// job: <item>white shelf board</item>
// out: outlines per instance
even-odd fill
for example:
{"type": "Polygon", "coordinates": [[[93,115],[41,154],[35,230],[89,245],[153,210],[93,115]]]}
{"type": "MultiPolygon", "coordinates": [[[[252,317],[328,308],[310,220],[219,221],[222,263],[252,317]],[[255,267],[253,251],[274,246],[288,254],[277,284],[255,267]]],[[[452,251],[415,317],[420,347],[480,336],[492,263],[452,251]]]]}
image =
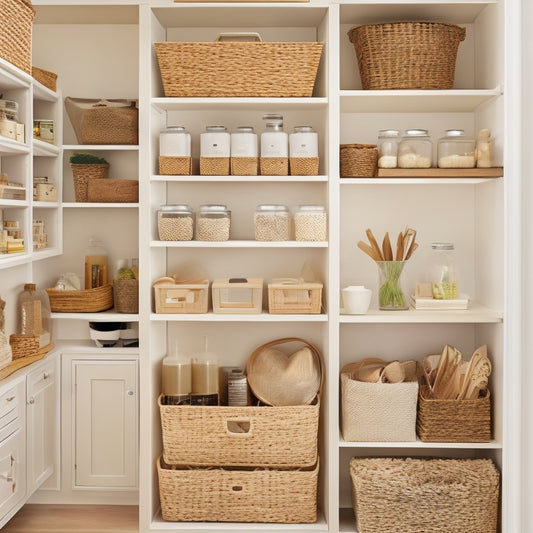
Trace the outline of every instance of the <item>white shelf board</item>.
{"type": "Polygon", "coordinates": [[[328,182],[328,175],[312,176],[268,176],[264,175],[244,176],[215,176],[193,175],[178,176],[174,175],[154,175],[150,177],[152,182],[234,182],[243,183],[266,182],[286,183],[293,182],[328,182]]]}
{"type": "Polygon", "coordinates": [[[278,241],[272,242],[266,241],[244,240],[214,241],[163,241],[153,240],[149,245],[154,248],[243,248],[327,248],[329,243],[322,241],[318,242],[312,241],[278,241]]]}
{"type": "Polygon", "coordinates": [[[0,135],[0,156],[4,155],[8,155],[23,154],[29,153],[30,149],[28,145],[0,135]]]}
{"type": "Polygon", "coordinates": [[[34,100],[50,102],[56,102],[59,100],[59,96],[57,92],[53,91],[36,80],[33,80],[33,96],[34,100]]]}
{"type": "Polygon", "coordinates": [[[55,157],[60,154],[60,148],[56,145],[39,140],[34,138],[33,141],[33,156],[55,157]]]}
{"type": "Polygon", "coordinates": [[[395,185],[456,185],[475,185],[494,181],[495,178],[417,178],[379,178],[373,177],[371,178],[340,178],[340,185],[350,185],[354,186],[363,185],[384,185],[388,186],[395,185]]]}
{"type": "Polygon", "coordinates": [[[117,313],[112,308],[112,310],[93,313],[74,313],[52,312],[51,317],[52,319],[63,320],[75,320],[107,322],[137,322],[139,318],[138,314],[117,313]]]}
{"type": "Polygon", "coordinates": [[[396,112],[407,113],[423,113],[472,112],[480,105],[503,94],[501,88],[490,89],[432,90],[340,90],[340,113],[392,113],[396,112]]]}
{"type": "Polygon", "coordinates": [[[68,151],[136,151],[140,150],[138,145],[94,145],[81,144],[83,145],[63,145],[63,150],[68,151]]]}
{"type": "Polygon", "coordinates": [[[114,356],[118,355],[123,356],[130,356],[138,357],[139,353],[139,347],[111,347],[105,348],[96,346],[94,341],[86,339],[81,339],[79,340],[64,340],[54,341],[55,346],[63,353],[75,353],[95,355],[110,356],[110,355],[114,356]]]}
{"type": "Polygon", "coordinates": [[[242,111],[246,110],[261,111],[268,111],[272,112],[272,109],[308,110],[313,109],[325,109],[328,103],[328,99],[324,97],[294,98],[269,98],[251,97],[219,98],[213,97],[207,98],[174,98],[163,97],[152,99],[152,105],[162,111],[196,111],[207,110],[242,111]]]}
{"type": "Polygon", "coordinates": [[[9,208],[28,207],[30,203],[26,200],[18,200],[0,199],[0,208],[9,208]]]}
{"type": "Polygon", "coordinates": [[[270,314],[266,312],[259,314],[216,314],[212,312],[200,314],[162,314],[152,313],[149,318],[153,321],[161,321],[165,322],[176,321],[199,322],[266,322],[327,322],[329,316],[325,314],[270,314]]]}
{"type": "Polygon", "coordinates": [[[60,205],[59,202],[36,201],[33,201],[32,206],[35,208],[52,209],[59,208],[60,205]]]}
{"type": "Polygon", "coordinates": [[[28,73],[24,72],[9,62],[2,58],[0,58],[0,68],[1,72],[0,77],[0,83],[4,91],[7,90],[28,87],[33,79],[28,73]]]}
{"type": "Polygon", "coordinates": [[[406,449],[487,449],[502,449],[502,443],[495,440],[488,442],[480,443],[462,442],[458,443],[454,442],[423,442],[419,440],[415,441],[399,442],[353,442],[345,441],[341,439],[339,443],[339,448],[354,448],[377,449],[397,448],[406,449]]]}
{"type": "Polygon", "coordinates": [[[114,208],[112,209],[121,208],[128,209],[140,207],[138,203],[101,203],[95,202],[91,203],[79,202],[63,202],[62,205],[65,208],[93,209],[98,208],[114,208]]]}
{"type": "Polygon", "coordinates": [[[368,313],[364,315],[347,315],[341,314],[339,320],[341,324],[376,323],[499,323],[503,321],[503,312],[487,308],[476,303],[470,303],[469,309],[463,310],[418,310],[412,309],[400,311],[383,311],[375,309],[370,309],[368,313]]]}
{"type": "Polygon", "coordinates": [[[347,508],[339,508],[339,533],[357,533],[354,516],[353,507],[347,508]]]}
{"type": "Polygon", "coordinates": [[[9,268],[27,263],[31,261],[31,255],[27,252],[18,252],[20,253],[4,254],[0,254],[0,269],[5,268],[9,268]]]}
{"type": "Polygon", "coordinates": [[[32,260],[34,261],[41,260],[56,256],[61,255],[62,251],[57,247],[51,247],[38,250],[34,250],[32,254],[32,260]]]}

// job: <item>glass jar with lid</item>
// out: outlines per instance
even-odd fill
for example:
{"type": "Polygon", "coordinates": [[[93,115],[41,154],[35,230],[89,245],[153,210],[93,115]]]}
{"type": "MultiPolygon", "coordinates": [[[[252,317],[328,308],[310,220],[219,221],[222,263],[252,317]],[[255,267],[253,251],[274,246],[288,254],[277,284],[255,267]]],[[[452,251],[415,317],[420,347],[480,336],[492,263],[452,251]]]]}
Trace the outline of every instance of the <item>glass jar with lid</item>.
{"type": "Polygon", "coordinates": [[[225,205],[209,204],[199,206],[199,208],[196,219],[196,239],[200,241],[228,241],[230,236],[231,213],[225,205]]]}
{"type": "Polygon", "coordinates": [[[422,129],[407,129],[398,146],[398,166],[401,168],[430,168],[432,157],[432,143],[428,134],[428,130],[422,129]]]}
{"type": "Polygon", "coordinates": [[[446,130],[445,136],[438,140],[438,168],[475,168],[475,141],[466,137],[464,130],[446,130]]]}
{"type": "Polygon", "coordinates": [[[459,284],[456,266],[455,265],[455,251],[453,243],[436,243],[431,244],[431,253],[429,258],[428,271],[428,281],[432,283],[433,298],[447,300],[459,298],[459,284]]]}
{"type": "Polygon", "coordinates": [[[318,135],[311,126],[295,126],[293,131],[289,136],[289,157],[294,158],[313,158],[318,157],[318,135]]]}
{"type": "Polygon", "coordinates": [[[254,131],[254,127],[244,126],[238,126],[235,132],[231,133],[231,157],[258,157],[258,144],[257,135],[254,131]]]}
{"type": "Polygon", "coordinates": [[[159,155],[169,157],[191,157],[191,136],[184,126],[176,126],[174,127],[168,127],[167,129],[160,133],[159,140],[159,155]]]}
{"type": "Polygon", "coordinates": [[[283,131],[283,117],[280,115],[264,115],[263,118],[266,122],[266,130],[261,134],[260,147],[260,170],[262,175],[288,175],[289,170],[288,143],[288,134],[283,131]]]}
{"type": "Polygon", "coordinates": [[[294,216],[295,241],[327,241],[327,216],[325,207],[321,205],[300,205],[295,209],[294,216]]]}
{"type": "Polygon", "coordinates": [[[230,134],[225,126],[220,126],[207,126],[205,131],[200,134],[200,142],[201,140],[200,153],[201,157],[230,157],[230,145],[231,139],[230,134]]]}
{"type": "Polygon", "coordinates": [[[39,337],[39,346],[42,347],[50,343],[50,309],[46,303],[47,299],[37,291],[36,285],[32,283],[26,283],[18,297],[19,313],[20,334],[26,336],[39,337]]]}
{"type": "Polygon", "coordinates": [[[378,134],[378,143],[377,147],[378,151],[378,168],[396,168],[398,164],[398,146],[400,139],[400,130],[388,129],[386,130],[380,130],[378,134]]]}
{"type": "Polygon", "coordinates": [[[260,241],[288,241],[290,238],[290,224],[291,226],[290,212],[287,206],[276,204],[265,204],[257,206],[254,216],[254,228],[255,240],[260,241]]]}
{"type": "Polygon", "coordinates": [[[158,229],[159,239],[163,241],[189,241],[193,239],[194,231],[194,220],[192,208],[185,204],[172,204],[170,205],[161,205],[161,208],[157,211],[158,229]]]}

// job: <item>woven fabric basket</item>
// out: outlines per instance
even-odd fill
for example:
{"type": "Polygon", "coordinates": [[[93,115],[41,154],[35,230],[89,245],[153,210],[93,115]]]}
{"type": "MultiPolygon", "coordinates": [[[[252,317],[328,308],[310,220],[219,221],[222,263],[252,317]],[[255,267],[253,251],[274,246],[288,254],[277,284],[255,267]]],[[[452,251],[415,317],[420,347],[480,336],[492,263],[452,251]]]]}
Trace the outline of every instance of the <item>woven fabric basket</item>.
{"type": "Polygon", "coordinates": [[[103,180],[89,180],[87,184],[87,202],[114,203],[137,203],[139,200],[139,184],[138,180],[120,179],[107,179],[103,180]]]}
{"type": "Polygon", "coordinates": [[[159,156],[159,175],[192,175],[192,161],[191,157],[185,156],[159,156]]]}
{"type": "Polygon", "coordinates": [[[312,96],[323,46],[323,43],[315,42],[159,42],[155,45],[164,91],[166,97],[308,97],[312,96]]]}
{"type": "Polygon", "coordinates": [[[230,174],[230,157],[200,157],[200,175],[205,175],[214,176],[218,175],[223,176],[230,174]]]}
{"type": "Polygon", "coordinates": [[[0,58],[6,60],[27,73],[31,73],[32,33],[32,27],[35,14],[35,11],[30,0],[0,0],[0,58]]]}
{"type": "Polygon", "coordinates": [[[113,281],[114,303],[115,312],[122,313],[138,313],[139,309],[139,283],[137,279],[117,279],[113,281]]]}
{"type": "Polygon", "coordinates": [[[9,340],[12,351],[12,360],[33,356],[39,352],[40,345],[39,340],[39,336],[31,336],[15,334],[11,334],[9,340]]]}
{"type": "Polygon", "coordinates": [[[302,467],[313,466],[317,459],[317,444],[320,404],[318,399],[311,405],[270,407],[264,406],[231,407],[225,406],[185,406],[163,405],[160,397],[158,402],[160,411],[163,443],[163,458],[166,464],[237,466],[277,467],[302,467]]]}
{"type": "Polygon", "coordinates": [[[289,159],[281,157],[260,157],[260,174],[270,176],[285,176],[289,175],[289,159]]]}
{"type": "Polygon", "coordinates": [[[263,469],[245,468],[235,469],[211,467],[207,468],[191,468],[187,466],[169,466],[160,458],[158,464],[159,489],[162,515],[163,519],[169,521],[246,522],[271,523],[312,523],[317,521],[317,495],[318,463],[310,469],[263,469]]]}
{"type": "Polygon", "coordinates": [[[57,88],[57,74],[34,66],[31,67],[31,73],[32,77],[46,87],[55,92],[56,92],[57,88]]]}
{"type": "Polygon", "coordinates": [[[113,306],[113,286],[108,284],[97,288],[82,290],[59,290],[50,288],[46,290],[50,303],[50,308],[52,312],[97,312],[109,309],[113,306]]]}
{"type": "Polygon", "coordinates": [[[311,176],[318,175],[319,169],[319,158],[315,157],[299,158],[292,157],[289,159],[290,171],[290,175],[298,175],[311,176]]]}
{"type": "Polygon", "coordinates": [[[108,177],[109,164],[71,164],[73,176],[75,197],[76,202],[88,202],[88,181],[95,179],[104,179],[108,177]]]}
{"type": "Polygon", "coordinates": [[[497,533],[500,474],[491,459],[427,459],[405,458],[352,458],[350,464],[353,505],[356,519],[357,529],[360,533],[454,533],[497,533]]]}
{"type": "Polygon", "coordinates": [[[377,145],[357,144],[344,144],[340,146],[340,177],[374,177],[377,172],[377,166],[378,156],[377,145]]]}
{"type": "Polygon", "coordinates": [[[231,157],[230,163],[230,167],[231,175],[258,175],[258,157],[231,157]]]}
{"type": "Polygon", "coordinates": [[[348,33],[349,38],[355,47],[363,89],[373,90],[400,89],[452,89],[454,82],[456,57],[459,45],[465,38],[466,29],[452,24],[422,21],[410,21],[379,24],[370,24],[352,28],[348,33]]]}
{"type": "Polygon", "coordinates": [[[428,387],[424,386],[420,389],[418,404],[417,433],[423,442],[489,442],[491,438],[491,402],[489,390],[485,396],[474,400],[437,400],[428,398],[428,387]]]}

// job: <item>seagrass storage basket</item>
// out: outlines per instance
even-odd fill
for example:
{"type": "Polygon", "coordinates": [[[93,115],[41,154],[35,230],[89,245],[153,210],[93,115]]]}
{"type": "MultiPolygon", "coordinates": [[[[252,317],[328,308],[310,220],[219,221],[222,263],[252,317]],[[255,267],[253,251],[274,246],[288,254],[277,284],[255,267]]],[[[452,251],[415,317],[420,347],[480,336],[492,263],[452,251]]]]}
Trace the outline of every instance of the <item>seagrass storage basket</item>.
{"type": "Polygon", "coordinates": [[[97,312],[109,309],[113,306],[113,287],[110,283],[97,288],[82,290],[60,290],[50,288],[46,289],[50,303],[50,308],[52,312],[97,312]]]}
{"type": "Polygon", "coordinates": [[[173,466],[168,465],[160,458],[157,465],[162,516],[164,520],[175,521],[294,523],[312,523],[317,521],[317,495],[318,463],[311,468],[301,469],[262,469],[250,467],[237,468],[173,466]]]}
{"type": "Polygon", "coordinates": [[[57,74],[34,66],[32,66],[31,71],[32,77],[46,87],[55,92],[56,92],[57,88],[57,74]]]}
{"type": "Polygon", "coordinates": [[[159,161],[159,175],[192,175],[192,158],[188,156],[159,156],[158,163],[159,161]]]}
{"type": "Polygon", "coordinates": [[[485,396],[471,400],[439,400],[429,398],[427,386],[421,386],[420,391],[418,405],[417,432],[421,440],[425,442],[489,442],[491,438],[491,404],[490,393],[487,388],[485,396]]]}
{"type": "Polygon", "coordinates": [[[165,97],[308,97],[312,96],[323,46],[321,42],[222,42],[160,42],[154,43],[160,70],[165,97]]]}
{"type": "Polygon", "coordinates": [[[113,298],[115,311],[119,313],[138,313],[139,309],[139,283],[137,279],[116,279],[113,283],[113,298]]]}
{"type": "Polygon", "coordinates": [[[38,336],[11,334],[9,340],[12,352],[12,360],[33,356],[39,352],[40,345],[38,336]]]}
{"type": "Polygon", "coordinates": [[[374,177],[377,172],[377,166],[378,156],[377,145],[356,144],[346,144],[340,145],[340,177],[374,177]]]}
{"type": "Polygon", "coordinates": [[[317,441],[320,405],[318,397],[311,405],[285,406],[272,407],[267,405],[238,407],[218,406],[189,406],[163,405],[161,396],[159,402],[163,442],[163,458],[166,464],[186,464],[192,466],[208,465],[231,466],[280,467],[311,467],[317,462],[317,441]]]}
{"type": "Polygon", "coordinates": [[[281,176],[285,176],[289,175],[289,158],[285,157],[259,157],[260,169],[260,174],[263,175],[281,176]]]}
{"type": "Polygon", "coordinates": [[[311,176],[318,175],[319,169],[319,157],[291,157],[289,160],[290,171],[290,175],[300,175],[311,176]]]}
{"type": "Polygon", "coordinates": [[[491,459],[379,458],[351,458],[350,465],[353,505],[358,533],[442,533],[497,533],[500,474],[491,459]]]}
{"type": "Polygon", "coordinates": [[[27,73],[31,73],[32,33],[32,27],[35,14],[35,11],[30,0],[0,0],[0,57],[27,73]]]}
{"type": "Polygon", "coordinates": [[[248,176],[258,175],[259,162],[259,158],[255,157],[230,157],[230,169],[231,175],[243,175],[248,176]]]}
{"type": "Polygon", "coordinates": [[[89,180],[87,184],[87,202],[114,203],[137,203],[139,200],[139,184],[137,180],[121,179],[98,179],[94,180],[89,180]]]}
{"type": "Polygon", "coordinates": [[[452,89],[454,82],[456,58],[459,45],[465,38],[466,29],[453,24],[424,21],[408,21],[377,24],[370,24],[352,28],[348,33],[350,41],[354,44],[363,88],[370,90],[419,89],[452,89]]]}
{"type": "Polygon", "coordinates": [[[73,175],[75,198],[75,202],[88,202],[88,181],[95,179],[107,179],[109,166],[108,164],[71,164],[71,167],[73,175]]]}

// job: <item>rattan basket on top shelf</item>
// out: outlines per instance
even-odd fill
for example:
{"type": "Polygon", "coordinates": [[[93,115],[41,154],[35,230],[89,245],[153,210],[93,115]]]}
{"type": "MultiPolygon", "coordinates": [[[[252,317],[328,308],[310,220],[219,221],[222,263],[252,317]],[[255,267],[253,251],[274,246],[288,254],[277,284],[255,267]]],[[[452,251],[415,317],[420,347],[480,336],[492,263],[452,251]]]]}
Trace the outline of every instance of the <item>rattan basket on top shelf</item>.
{"type": "Polygon", "coordinates": [[[46,87],[55,92],[57,89],[57,74],[34,66],[32,66],[31,71],[32,77],[46,87]]]}
{"type": "Polygon", "coordinates": [[[32,27],[35,14],[35,11],[30,0],[0,0],[0,58],[6,60],[27,73],[31,73],[32,31],[32,27]]]}

